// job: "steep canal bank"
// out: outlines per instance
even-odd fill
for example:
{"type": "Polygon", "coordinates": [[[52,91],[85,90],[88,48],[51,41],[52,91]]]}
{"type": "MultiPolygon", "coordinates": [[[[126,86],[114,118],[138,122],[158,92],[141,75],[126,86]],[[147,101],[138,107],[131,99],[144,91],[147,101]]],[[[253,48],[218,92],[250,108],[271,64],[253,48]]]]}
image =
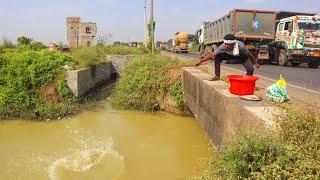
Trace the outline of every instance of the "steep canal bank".
{"type": "Polygon", "coordinates": [[[8,120],[0,122],[0,156],[1,178],[8,179],[31,177],[35,179],[155,179],[173,179],[189,177],[197,173],[196,169],[202,164],[200,159],[211,156],[210,148],[212,146],[194,118],[177,116],[163,112],[152,113],[133,111],[120,111],[110,108],[108,102],[104,102],[105,108],[98,112],[86,112],[73,118],[58,121],[40,122],[21,120],[8,120]]]}

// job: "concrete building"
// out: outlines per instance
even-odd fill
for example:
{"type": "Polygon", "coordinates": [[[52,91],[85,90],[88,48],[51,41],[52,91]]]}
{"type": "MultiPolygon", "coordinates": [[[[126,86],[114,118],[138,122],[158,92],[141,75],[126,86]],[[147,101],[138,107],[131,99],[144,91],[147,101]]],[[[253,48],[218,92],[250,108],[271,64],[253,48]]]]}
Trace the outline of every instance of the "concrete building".
{"type": "Polygon", "coordinates": [[[81,18],[79,17],[68,17],[66,18],[67,24],[67,37],[69,48],[75,48],[81,46],[90,46],[92,43],[93,38],[96,36],[97,30],[96,23],[88,22],[81,22],[81,18]]]}

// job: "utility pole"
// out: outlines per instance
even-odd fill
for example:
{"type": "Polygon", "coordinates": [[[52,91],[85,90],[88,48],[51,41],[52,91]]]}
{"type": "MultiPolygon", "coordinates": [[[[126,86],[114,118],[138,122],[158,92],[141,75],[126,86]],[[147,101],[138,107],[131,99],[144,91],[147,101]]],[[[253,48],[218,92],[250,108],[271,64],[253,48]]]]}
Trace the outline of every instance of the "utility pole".
{"type": "Polygon", "coordinates": [[[148,40],[148,31],[147,16],[147,10],[146,6],[147,0],[145,0],[144,9],[144,25],[145,39],[145,45],[147,48],[148,40]]]}
{"type": "Polygon", "coordinates": [[[151,45],[152,52],[153,54],[155,50],[154,43],[154,13],[153,15],[154,8],[153,10],[154,6],[154,2],[155,1],[151,0],[150,16],[150,23],[151,29],[150,27],[151,31],[151,38],[150,36],[151,40],[151,45]]]}

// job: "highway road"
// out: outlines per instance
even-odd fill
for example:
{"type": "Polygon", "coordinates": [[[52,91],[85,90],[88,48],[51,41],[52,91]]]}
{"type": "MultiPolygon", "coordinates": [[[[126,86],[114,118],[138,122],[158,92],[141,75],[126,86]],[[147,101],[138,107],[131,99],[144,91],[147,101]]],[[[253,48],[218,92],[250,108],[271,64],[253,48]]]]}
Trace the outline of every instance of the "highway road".
{"type": "MultiPolygon", "coordinates": [[[[276,81],[282,73],[285,78],[288,84],[288,91],[291,96],[296,99],[312,105],[319,106],[320,104],[320,68],[316,69],[311,69],[306,66],[294,67],[286,66],[268,65],[264,65],[259,69],[255,71],[255,75],[259,75],[260,79],[258,83],[259,84],[264,87],[267,87],[276,81]]],[[[222,73],[227,74],[245,74],[245,68],[240,64],[222,64],[222,73]]],[[[199,54],[177,54],[165,52],[169,55],[172,55],[176,57],[179,57],[193,60],[196,62],[199,58],[199,54]]],[[[213,72],[213,61],[209,61],[208,65],[213,72]]]]}

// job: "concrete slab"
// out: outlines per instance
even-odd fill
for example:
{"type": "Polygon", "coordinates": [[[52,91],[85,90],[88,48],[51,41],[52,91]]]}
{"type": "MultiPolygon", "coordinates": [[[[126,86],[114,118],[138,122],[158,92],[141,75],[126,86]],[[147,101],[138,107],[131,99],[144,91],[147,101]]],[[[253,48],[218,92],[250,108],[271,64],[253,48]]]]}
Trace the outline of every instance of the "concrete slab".
{"type": "Polygon", "coordinates": [[[82,97],[90,93],[93,89],[109,82],[113,78],[115,73],[118,75],[124,70],[127,64],[133,60],[135,56],[129,55],[108,55],[106,58],[106,62],[97,65],[93,67],[80,69],[81,70],[68,70],[67,73],[67,78],[66,78],[68,86],[76,97],[82,97]]]}
{"type": "Polygon", "coordinates": [[[265,102],[253,102],[240,99],[239,96],[233,95],[229,93],[229,86],[226,82],[220,81],[207,81],[211,76],[198,69],[191,67],[182,69],[182,82],[185,92],[187,100],[187,104],[200,124],[216,146],[218,146],[242,132],[246,132],[259,131],[263,133],[271,133],[275,128],[274,117],[280,113],[280,110],[276,107],[270,105],[265,102]]]}

